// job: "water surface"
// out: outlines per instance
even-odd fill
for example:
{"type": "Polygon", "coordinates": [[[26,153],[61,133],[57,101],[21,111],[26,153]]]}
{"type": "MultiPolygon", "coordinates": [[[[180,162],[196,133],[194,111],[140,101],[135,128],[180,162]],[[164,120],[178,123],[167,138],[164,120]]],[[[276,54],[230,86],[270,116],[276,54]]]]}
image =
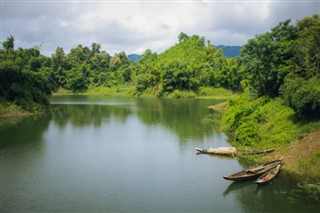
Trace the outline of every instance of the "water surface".
{"type": "Polygon", "coordinates": [[[1,212],[290,212],[314,212],[320,206],[304,197],[295,196],[292,192],[297,184],[281,174],[273,183],[263,187],[258,187],[250,181],[241,183],[234,183],[221,178],[249,165],[251,163],[236,159],[220,158],[204,155],[196,155],[195,147],[212,147],[229,146],[226,135],[208,121],[208,117],[215,117],[206,107],[218,102],[210,100],[186,99],[180,100],[100,97],[90,96],[64,96],[52,98],[51,102],[54,109],[52,113],[36,117],[14,119],[0,125],[1,165],[1,212]]]}

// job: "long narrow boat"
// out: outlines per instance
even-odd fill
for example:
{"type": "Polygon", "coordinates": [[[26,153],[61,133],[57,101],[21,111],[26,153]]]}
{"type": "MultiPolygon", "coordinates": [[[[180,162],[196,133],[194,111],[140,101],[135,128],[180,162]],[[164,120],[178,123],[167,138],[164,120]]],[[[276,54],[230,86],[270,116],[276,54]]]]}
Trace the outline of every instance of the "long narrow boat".
{"type": "Polygon", "coordinates": [[[272,149],[257,150],[241,150],[237,151],[237,154],[240,155],[257,154],[260,154],[269,153],[273,152],[275,149],[276,148],[270,148],[272,149]]]}
{"type": "Polygon", "coordinates": [[[233,174],[229,176],[224,176],[223,178],[227,180],[238,181],[246,180],[260,176],[265,173],[276,167],[277,165],[281,164],[283,158],[281,158],[281,159],[269,162],[266,163],[261,165],[255,166],[249,168],[233,174]]]}
{"type": "Polygon", "coordinates": [[[278,164],[276,167],[265,173],[258,178],[255,182],[255,183],[260,184],[266,183],[275,178],[278,174],[280,172],[281,164],[278,164]]]}
{"type": "Polygon", "coordinates": [[[230,155],[228,156],[237,155],[241,155],[258,154],[269,153],[274,151],[275,150],[274,148],[270,149],[258,150],[237,150],[233,147],[223,147],[219,148],[212,148],[208,149],[194,148],[200,153],[207,154],[224,155],[230,155]]]}

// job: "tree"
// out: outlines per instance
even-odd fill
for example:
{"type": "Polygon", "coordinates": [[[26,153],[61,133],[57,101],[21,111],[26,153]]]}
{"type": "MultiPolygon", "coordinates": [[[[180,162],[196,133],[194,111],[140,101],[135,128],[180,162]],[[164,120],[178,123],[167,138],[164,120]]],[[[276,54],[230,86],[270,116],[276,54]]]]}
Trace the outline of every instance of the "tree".
{"type": "Polygon", "coordinates": [[[4,48],[7,53],[14,50],[14,38],[11,34],[10,37],[6,38],[8,39],[2,43],[3,48],[4,48]]]}
{"type": "Polygon", "coordinates": [[[126,54],[124,53],[126,52],[119,52],[121,53],[114,54],[114,55],[111,59],[110,64],[110,68],[112,71],[116,71],[118,69],[122,66],[125,66],[130,64],[130,62],[126,54]]]}
{"type": "Polygon", "coordinates": [[[304,77],[309,78],[315,76],[319,77],[320,67],[320,15],[313,15],[312,17],[308,17],[298,21],[297,24],[299,37],[297,47],[297,55],[296,60],[299,61],[300,59],[300,64],[299,64],[302,68],[302,73],[304,77]]]}
{"type": "Polygon", "coordinates": [[[181,42],[190,37],[186,34],[187,33],[181,32],[178,37],[178,41],[181,42]]]}
{"type": "Polygon", "coordinates": [[[294,109],[298,116],[302,118],[312,119],[316,119],[320,118],[320,84],[317,79],[313,78],[306,80],[303,78],[296,75],[291,76],[287,76],[284,83],[281,88],[281,94],[286,104],[294,109]]]}
{"type": "Polygon", "coordinates": [[[262,96],[266,95],[272,97],[278,96],[280,87],[283,83],[284,78],[290,71],[286,64],[290,62],[294,55],[293,50],[294,42],[297,38],[297,32],[296,27],[290,25],[290,20],[281,23],[269,32],[259,35],[254,38],[249,40],[247,44],[242,47],[240,61],[247,73],[246,77],[249,81],[251,87],[257,92],[258,96],[262,96]]]}
{"type": "Polygon", "coordinates": [[[91,52],[93,56],[95,53],[100,53],[100,51],[101,45],[97,43],[93,42],[95,43],[92,43],[91,48],[92,46],[91,52]]]}

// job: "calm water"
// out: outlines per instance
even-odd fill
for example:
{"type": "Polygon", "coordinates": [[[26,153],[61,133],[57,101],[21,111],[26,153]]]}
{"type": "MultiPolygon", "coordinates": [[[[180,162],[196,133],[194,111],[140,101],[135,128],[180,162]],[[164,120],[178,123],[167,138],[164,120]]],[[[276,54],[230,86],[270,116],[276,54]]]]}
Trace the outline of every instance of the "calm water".
{"type": "Polygon", "coordinates": [[[295,192],[297,184],[282,174],[271,184],[257,188],[253,182],[234,183],[223,179],[222,176],[230,174],[251,164],[240,160],[220,158],[204,155],[196,155],[195,147],[211,147],[228,146],[227,136],[207,121],[208,116],[214,116],[206,107],[215,103],[211,100],[171,100],[74,96],[52,97],[53,112],[46,115],[1,121],[0,125],[1,167],[1,197],[0,212],[303,212],[316,212],[320,205],[295,192]]]}

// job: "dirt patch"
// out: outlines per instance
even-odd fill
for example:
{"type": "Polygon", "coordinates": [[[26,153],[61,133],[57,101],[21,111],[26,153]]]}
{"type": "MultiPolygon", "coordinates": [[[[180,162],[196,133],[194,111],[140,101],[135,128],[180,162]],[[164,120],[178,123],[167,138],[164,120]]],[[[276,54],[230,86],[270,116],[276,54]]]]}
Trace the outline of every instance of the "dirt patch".
{"type": "Polygon", "coordinates": [[[315,152],[320,150],[320,129],[295,143],[290,146],[285,160],[283,161],[286,163],[290,165],[294,165],[298,163],[300,160],[308,158],[311,155],[315,152]]]}
{"type": "Polygon", "coordinates": [[[35,113],[4,113],[6,114],[2,114],[1,113],[0,118],[13,118],[20,117],[24,117],[32,115],[35,115],[35,113]]]}
{"type": "Polygon", "coordinates": [[[282,156],[284,156],[282,170],[298,180],[302,181],[308,179],[314,183],[320,183],[320,162],[319,158],[314,158],[315,152],[320,152],[320,128],[318,130],[310,134],[302,139],[295,142],[285,148],[276,148],[275,152],[266,155],[261,158],[254,159],[257,163],[261,163],[278,159],[282,156]]]}
{"type": "Polygon", "coordinates": [[[226,110],[226,108],[227,102],[223,102],[212,106],[210,106],[207,108],[213,110],[218,111],[222,111],[226,110]]]}
{"type": "Polygon", "coordinates": [[[318,182],[320,170],[319,165],[320,162],[311,162],[312,155],[316,152],[320,152],[320,129],[312,133],[300,140],[292,144],[286,148],[281,150],[277,150],[273,153],[264,157],[262,160],[265,161],[273,159],[277,159],[284,155],[284,159],[283,161],[284,165],[282,169],[286,172],[291,174],[302,180],[303,179],[308,178],[318,182]]]}

